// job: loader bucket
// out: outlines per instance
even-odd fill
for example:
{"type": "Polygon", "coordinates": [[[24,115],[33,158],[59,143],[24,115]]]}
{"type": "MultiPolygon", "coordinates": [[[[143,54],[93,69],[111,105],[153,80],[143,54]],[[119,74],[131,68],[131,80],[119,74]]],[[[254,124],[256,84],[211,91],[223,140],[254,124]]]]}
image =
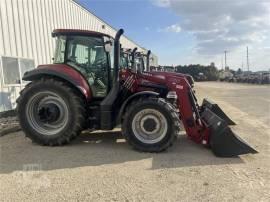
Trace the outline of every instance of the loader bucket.
{"type": "Polygon", "coordinates": [[[210,136],[209,134],[210,142],[210,146],[213,152],[216,156],[223,157],[231,157],[243,154],[252,153],[257,153],[257,151],[255,150],[246,143],[241,139],[233,132],[225,121],[214,113],[211,109],[205,107],[203,112],[201,114],[202,119],[204,120],[210,129],[210,136]]]}
{"type": "Polygon", "coordinates": [[[204,99],[202,104],[202,108],[208,107],[207,108],[209,109],[222,119],[226,122],[227,122],[228,125],[236,125],[236,123],[229,118],[217,104],[207,99],[204,99]]]}

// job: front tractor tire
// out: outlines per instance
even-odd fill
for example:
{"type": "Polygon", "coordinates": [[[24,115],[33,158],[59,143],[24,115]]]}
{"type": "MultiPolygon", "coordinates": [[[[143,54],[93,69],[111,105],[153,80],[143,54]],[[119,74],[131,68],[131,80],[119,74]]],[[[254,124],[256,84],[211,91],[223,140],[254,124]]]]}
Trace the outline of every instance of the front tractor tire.
{"type": "Polygon", "coordinates": [[[33,81],[26,86],[21,92],[21,94],[17,101],[18,118],[22,129],[25,133],[32,141],[41,145],[57,146],[67,144],[78,135],[79,135],[83,127],[85,120],[85,103],[78,93],[73,90],[68,84],[62,81],[51,78],[40,78],[42,79],[33,81]]]}
{"type": "Polygon", "coordinates": [[[133,102],[129,105],[123,118],[122,129],[123,134],[128,143],[135,149],[139,151],[148,152],[161,152],[165,150],[173,144],[180,129],[180,122],[177,114],[174,108],[171,104],[160,98],[143,98],[133,102]]]}

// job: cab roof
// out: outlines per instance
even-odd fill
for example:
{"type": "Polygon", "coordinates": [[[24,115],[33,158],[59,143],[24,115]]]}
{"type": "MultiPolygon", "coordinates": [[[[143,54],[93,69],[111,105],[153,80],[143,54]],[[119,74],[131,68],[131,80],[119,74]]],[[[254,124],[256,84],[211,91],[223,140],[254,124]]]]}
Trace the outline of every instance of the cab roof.
{"type": "Polygon", "coordinates": [[[54,31],[53,29],[52,36],[54,37],[58,35],[72,35],[89,36],[94,36],[99,37],[106,36],[110,38],[114,38],[113,37],[107,34],[99,32],[86,30],[74,29],[55,29],[54,31]]]}

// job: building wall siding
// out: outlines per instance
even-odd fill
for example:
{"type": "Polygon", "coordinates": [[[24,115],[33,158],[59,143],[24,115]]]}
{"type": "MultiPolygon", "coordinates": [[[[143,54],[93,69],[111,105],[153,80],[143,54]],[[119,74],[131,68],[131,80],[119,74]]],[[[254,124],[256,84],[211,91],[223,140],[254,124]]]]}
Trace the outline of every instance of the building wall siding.
{"type": "MultiPolygon", "coordinates": [[[[55,41],[51,36],[52,31],[57,28],[78,29],[92,30],[102,32],[114,36],[117,30],[96,16],[74,1],[72,0],[0,0],[0,56],[8,56],[13,57],[33,59],[36,66],[42,64],[52,63],[52,60],[54,52],[55,41]],[[105,24],[105,29],[101,28],[105,24]]],[[[9,109],[11,105],[14,109],[16,99],[19,95],[19,90],[24,86],[19,84],[6,86],[5,85],[2,80],[3,72],[1,65],[1,57],[0,60],[0,92],[1,96],[0,101],[0,111],[9,109]],[[7,102],[9,99],[10,103],[2,103],[7,102]]],[[[147,51],[125,36],[121,38],[122,47],[131,48],[138,47],[139,51],[147,51]]],[[[156,61],[151,61],[152,64],[157,64],[157,57],[153,55],[156,61]]]]}
{"type": "MultiPolygon", "coordinates": [[[[0,0],[0,14],[1,12],[0,21],[0,55],[11,56],[16,56],[26,58],[34,58],[36,65],[52,62],[54,47],[54,41],[51,37],[52,31],[57,28],[62,28],[81,29],[92,30],[106,33],[112,36],[114,36],[117,30],[110,26],[78,4],[72,0],[0,0]],[[101,28],[105,24],[105,29],[101,28]]],[[[130,48],[139,47],[140,51],[145,51],[139,45],[124,36],[121,40],[123,47],[130,48]]]]}

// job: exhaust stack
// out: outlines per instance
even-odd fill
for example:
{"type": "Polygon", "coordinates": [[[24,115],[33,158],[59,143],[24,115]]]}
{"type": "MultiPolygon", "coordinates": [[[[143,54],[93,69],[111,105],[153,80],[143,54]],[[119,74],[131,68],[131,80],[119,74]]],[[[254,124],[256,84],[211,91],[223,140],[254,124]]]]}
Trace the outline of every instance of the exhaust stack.
{"type": "Polygon", "coordinates": [[[135,47],[132,52],[132,69],[135,70],[136,70],[136,67],[135,56],[137,49],[137,47],[135,47]]]}
{"type": "Polygon", "coordinates": [[[117,82],[119,79],[119,74],[118,76],[120,61],[120,48],[121,50],[120,43],[120,39],[121,35],[125,32],[124,31],[123,29],[119,29],[116,34],[115,36],[114,43],[114,76],[115,74],[114,78],[114,82],[117,82]]]}
{"type": "Polygon", "coordinates": [[[147,56],[146,60],[147,58],[146,63],[146,71],[150,71],[150,58],[151,50],[148,50],[147,55],[147,56]]]}

